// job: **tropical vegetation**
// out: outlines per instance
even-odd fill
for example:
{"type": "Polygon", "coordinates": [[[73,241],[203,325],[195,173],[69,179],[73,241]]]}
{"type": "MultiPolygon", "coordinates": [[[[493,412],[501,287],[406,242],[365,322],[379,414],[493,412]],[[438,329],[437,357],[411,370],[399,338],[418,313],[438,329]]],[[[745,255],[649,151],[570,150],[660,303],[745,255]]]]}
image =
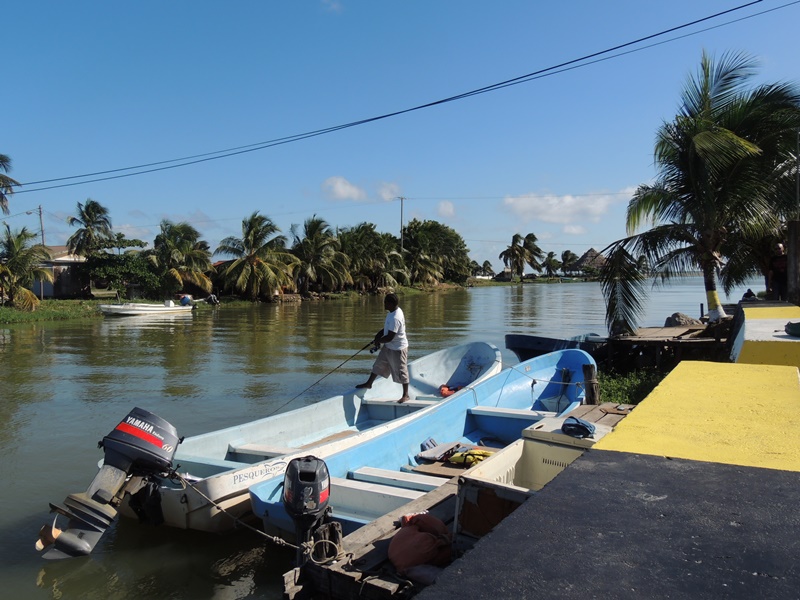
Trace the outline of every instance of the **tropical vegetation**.
{"type": "Polygon", "coordinates": [[[794,154],[800,122],[800,93],[796,86],[781,83],[749,86],[757,67],[754,60],[742,54],[725,54],[717,63],[704,52],[698,73],[689,79],[682,93],[680,114],[659,128],[655,147],[656,181],[639,186],[628,205],[626,223],[629,236],[610,245],[604,252],[609,259],[601,275],[607,306],[606,321],[611,331],[632,331],[641,312],[645,272],[660,282],[685,272],[698,270],[702,273],[710,321],[715,322],[726,316],[716,288],[720,279],[726,291],[757,273],[763,273],[763,255],[771,240],[780,239],[782,223],[793,214],[789,182],[794,180],[797,158],[794,154]],[[636,233],[646,223],[652,228],[636,233]]]}
{"type": "Polygon", "coordinates": [[[523,237],[520,233],[516,233],[512,238],[510,246],[500,253],[498,258],[502,259],[505,266],[510,268],[510,272],[512,279],[517,276],[522,279],[524,271],[524,267],[528,265],[534,270],[538,272],[542,272],[542,266],[539,261],[543,259],[545,255],[537,244],[538,239],[532,232],[523,237]]]}
{"type": "Polygon", "coordinates": [[[221,281],[221,287],[232,290],[253,301],[263,297],[270,297],[293,282],[293,271],[299,262],[286,247],[287,240],[272,220],[256,211],[242,221],[242,238],[228,237],[222,240],[214,253],[235,257],[220,264],[217,268],[221,281]]]}
{"type": "MultiPolygon", "coordinates": [[[[251,301],[271,301],[275,296],[288,292],[307,297],[314,294],[353,291],[361,293],[405,286],[434,287],[447,282],[464,285],[470,277],[495,275],[490,261],[478,262],[470,259],[468,246],[455,230],[436,221],[414,219],[403,227],[400,240],[392,234],[378,232],[375,225],[365,222],[339,230],[317,215],[292,226],[288,239],[270,218],[256,211],[242,221],[241,237],[231,236],[223,239],[212,253],[209,245],[190,223],[164,220],[151,248],[142,240],[127,238],[122,232],[115,232],[108,209],[93,199],[77,203],[76,214],[67,218],[68,224],[77,229],[67,240],[68,251],[84,260],[70,267],[85,298],[103,288],[160,300],[178,294],[215,294],[237,297],[251,301]],[[211,256],[219,256],[222,260],[212,265],[211,256]]],[[[563,265],[552,252],[545,257],[533,232],[523,236],[515,235],[510,246],[501,254],[520,279],[526,265],[554,276],[563,265]]],[[[33,283],[29,271],[10,276],[15,264],[2,260],[5,288],[13,281],[33,283]]],[[[52,271],[46,269],[33,272],[33,278],[52,279],[52,271]]],[[[35,297],[24,306],[35,309],[35,297]]],[[[44,264],[47,258],[41,255],[38,265],[44,264]]],[[[31,233],[25,232],[25,240],[31,240],[31,233]]],[[[576,256],[568,251],[561,256],[576,256]]]]}
{"type": "Polygon", "coordinates": [[[30,243],[39,236],[25,228],[13,232],[6,223],[0,243],[0,299],[7,301],[10,306],[23,310],[33,310],[39,305],[39,299],[32,290],[34,281],[53,281],[52,273],[47,269],[43,267],[44,262],[50,259],[50,254],[44,245],[30,243]]]}

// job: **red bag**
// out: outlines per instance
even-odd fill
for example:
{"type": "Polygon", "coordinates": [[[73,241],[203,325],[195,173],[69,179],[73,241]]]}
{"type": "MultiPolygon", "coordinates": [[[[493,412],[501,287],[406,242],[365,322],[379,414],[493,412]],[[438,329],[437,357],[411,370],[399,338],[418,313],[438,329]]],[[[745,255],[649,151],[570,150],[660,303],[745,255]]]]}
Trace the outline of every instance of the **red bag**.
{"type": "Polygon", "coordinates": [[[443,566],[449,563],[451,559],[451,537],[446,525],[439,519],[427,513],[421,513],[402,520],[403,524],[391,540],[388,551],[388,557],[399,573],[403,574],[405,570],[411,567],[424,564],[439,566],[443,566]]]}

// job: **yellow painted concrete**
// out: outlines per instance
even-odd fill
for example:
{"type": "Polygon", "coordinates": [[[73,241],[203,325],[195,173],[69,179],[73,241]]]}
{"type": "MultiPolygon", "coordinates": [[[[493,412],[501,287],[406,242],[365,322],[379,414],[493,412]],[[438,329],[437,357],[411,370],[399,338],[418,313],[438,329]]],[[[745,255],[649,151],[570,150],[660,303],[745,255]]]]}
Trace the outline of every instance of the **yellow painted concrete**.
{"type": "Polygon", "coordinates": [[[616,451],[800,472],[800,374],[796,367],[683,361],[666,377],[658,387],[607,435],[595,444],[594,449],[616,451]]]}
{"type": "Polygon", "coordinates": [[[745,363],[759,365],[777,365],[800,366],[800,339],[792,342],[759,341],[752,341],[746,339],[737,358],[737,363],[745,363]]]}
{"type": "Polygon", "coordinates": [[[800,307],[791,305],[776,307],[744,307],[745,320],[742,329],[734,342],[732,355],[737,363],[744,363],[762,365],[783,365],[800,367],[800,338],[790,336],[785,333],[785,326],[787,322],[800,320],[800,307]]]}
{"type": "Polygon", "coordinates": [[[800,319],[800,306],[784,306],[782,307],[748,307],[744,308],[745,320],[762,319],[776,319],[795,320],[800,319]]]}

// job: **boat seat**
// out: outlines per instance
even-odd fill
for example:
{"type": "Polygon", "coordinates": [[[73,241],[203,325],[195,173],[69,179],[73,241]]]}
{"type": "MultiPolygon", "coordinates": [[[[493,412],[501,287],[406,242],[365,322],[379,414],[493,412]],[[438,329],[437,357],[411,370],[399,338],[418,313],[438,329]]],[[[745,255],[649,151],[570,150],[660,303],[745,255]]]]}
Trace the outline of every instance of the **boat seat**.
{"type": "Polygon", "coordinates": [[[229,454],[246,455],[267,458],[273,458],[300,451],[298,448],[290,447],[273,446],[262,444],[241,444],[236,446],[230,444],[228,450],[229,454]]]}
{"type": "Polygon", "coordinates": [[[426,492],[406,489],[399,487],[336,477],[331,477],[330,504],[334,518],[337,518],[363,524],[367,523],[412,501],[424,495],[426,492]]]}
{"type": "Polygon", "coordinates": [[[439,477],[435,477],[414,473],[389,470],[370,467],[362,467],[349,473],[349,477],[354,480],[375,483],[391,485],[397,487],[426,492],[433,490],[444,484],[446,480],[439,477]]]}
{"type": "Polygon", "coordinates": [[[498,407],[486,406],[475,406],[468,409],[469,414],[477,416],[484,416],[516,418],[523,417],[536,417],[540,418],[553,417],[557,416],[555,412],[547,411],[537,411],[530,409],[519,409],[498,407]]]}

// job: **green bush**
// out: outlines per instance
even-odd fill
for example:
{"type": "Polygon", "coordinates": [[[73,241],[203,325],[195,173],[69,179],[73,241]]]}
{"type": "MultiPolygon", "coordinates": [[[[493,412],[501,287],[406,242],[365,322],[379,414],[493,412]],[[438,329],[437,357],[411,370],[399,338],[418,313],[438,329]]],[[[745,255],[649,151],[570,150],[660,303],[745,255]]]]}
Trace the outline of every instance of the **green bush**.
{"type": "Polygon", "coordinates": [[[611,402],[621,404],[638,404],[662,381],[666,374],[655,369],[641,369],[623,374],[613,372],[607,373],[598,373],[598,381],[600,389],[600,402],[611,402]]]}

